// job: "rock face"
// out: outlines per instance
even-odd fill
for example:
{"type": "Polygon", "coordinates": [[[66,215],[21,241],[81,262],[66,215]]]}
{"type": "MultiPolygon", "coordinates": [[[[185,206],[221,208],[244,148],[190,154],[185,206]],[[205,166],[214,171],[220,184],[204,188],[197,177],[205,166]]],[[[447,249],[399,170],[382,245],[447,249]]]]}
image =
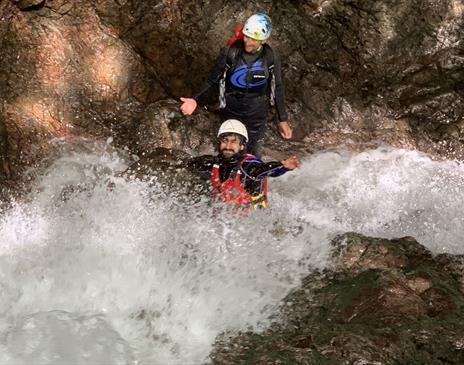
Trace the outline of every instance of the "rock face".
{"type": "MultiPolygon", "coordinates": [[[[191,95],[205,78],[219,50],[235,25],[257,11],[270,13],[275,31],[270,41],[281,56],[285,78],[288,107],[295,130],[295,140],[290,143],[282,141],[274,130],[269,133],[268,150],[314,150],[346,144],[364,149],[383,141],[399,147],[415,148],[441,155],[462,157],[464,153],[461,132],[464,121],[464,59],[462,54],[464,7],[461,0],[319,0],[292,2],[280,0],[239,2],[230,0],[216,1],[173,0],[153,1],[117,0],[78,1],[62,0],[5,0],[0,3],[0,95],[2,102],[0,113],[0,176],[16,179],[22,170],[33,165],[52,152],[56,140],[71,140],[75,137],[104,138],[112,136],[117,146],[127,146],[135,152],[154,146],[175,147],[187,151],[200,145],[211,149],[214,123],[204,123],[193,131],[191,127],[179,127],[175,136],[166,134],[164,122],[156,125],[170,103],[168,115],[177,112],[177,97],[191,95]],[[158,132],[150,142],[141,130],[145,124],[158,132]]],[[[217,115],[204,113],[200,119],[217,121],[217,115]]]]}
{"type": "Polygon", "coordinates": [[[10,170],[15,173],[24,166],[29,166],[39,161],[53,150],[53,141],[70,139],[77,137],[106,138],[113,135],[121,146],[128,142],[123,136],[133,134],[135,117],[142,111],[143,104],[165,96],[140,57],[109,28],[101,23],[94,8],[86,2],[79,3],[67,1],[15,2],[4,1],[0,6],[2,20],[0,28],[2,47],[0,92],[3,103],[1,111],[1,125],[5,133],[0,134],[1,142],[7,148],[1,151],[9,163],[10,170]]]}
{"type": "Polygon", "coordinates": [[[214,130],[217,130],[218,124],[213,123],[205,112],[201,110],[194,115],[186,117],[179,111],[177,102],[173,100],[164,100],[149,105],[142,114],[135,127],[135,142],[131,149],[142,156],[153,151],[157,148],[180,149],[190,153],[212,151],[211,141],[214,140],[214,130]]]}
{"type": "Polygon", "coordinates": [[[464,364],[464,290],[464,257],[443,255],[434,257],[422,246],[410,237],[393,240],[370,238],[355,234],[346,234],[334,240],[333,267],[328,272],[311,274],[303,282],[302,287],[288,295],[283,301],[278,318],[279,322],[263,334],[243,333],[229,340],[218,341],[217,348],[212,357],[215,364],[362,364],[464,364]]]}

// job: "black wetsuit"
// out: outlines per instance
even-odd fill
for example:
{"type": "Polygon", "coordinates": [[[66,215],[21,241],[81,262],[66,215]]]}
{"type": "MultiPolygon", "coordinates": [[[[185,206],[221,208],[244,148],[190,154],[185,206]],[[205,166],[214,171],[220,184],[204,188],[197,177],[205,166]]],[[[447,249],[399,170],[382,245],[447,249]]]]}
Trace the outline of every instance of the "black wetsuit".
{"type": "MultiPolygon", "coordinates": [[[[273,161],[265,163],[260,160],[255,158],[248,161],[244,161],[241,165],[241,169],[245,172],[242,176],[245,189],[252,195],[259,192],[261,188],[262,180],[266,177],[277,177],[289,171],[288,169],[284,167],[280,161],[273,161]]],[[[215,164],[219,164],[219,174],[221,182],[224,182],[230,175],[232,171],[238,169],[241,161],[244,156],[242,155],[237,155],[230,158],[224,158],[221,154],[217,156],[205,155],[193,158],[187,163],[187,168],[201,176],[203,180],[210,181],[213,165],[215,164]]]]}
{"type": "Polygon", "coordinates": [[[275,103],[280,121],[287,121],[288,117],[285,106],[285,99],[281,73],[281,65],[275,51],[265,44],[258,52],[252,54],[245,52],[243,41],[237,41],[229,48],[223,49],[216,62],[207,80],[203,85],[200,91],[194,98],[200,104],[205,104],[208,100],[212,90],[217,90],[216,87],[223,76],[227,61],[227,56],[231,54],[236,55],[233,66],[227,72],[225,93],[226,105],[221,111],[221,117],[223,121],[229,119],[238,119],[246,125],[249,136],[248,152],[260,158],[262,146],[266,129],[266,125],[269,106],[270,87],[271,81],[270,73],[267,65],[269,57],[266,57],[266,52],[273,52],[275,83],[275,103]],[[232,51],[233,47],[237,51],[232,51]]]}

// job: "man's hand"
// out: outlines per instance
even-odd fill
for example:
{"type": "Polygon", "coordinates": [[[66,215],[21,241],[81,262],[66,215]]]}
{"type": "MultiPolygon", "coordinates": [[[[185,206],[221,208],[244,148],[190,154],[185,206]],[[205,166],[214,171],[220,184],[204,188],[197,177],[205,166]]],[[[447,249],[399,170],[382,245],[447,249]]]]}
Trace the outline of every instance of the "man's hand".
{"type": "Polygon", "coordinates": [[[197,106],[197,102],[192,98],[187,98],[181,97],[180,99],[182,102],[182,104],[180,108],[183,114],[186,115],[191,115],[195,110],[197,106]]]}
{"type": "Polygon", "coordinates": [[[282,161],[283,166],[288,169],[291,170],[293,170],[299,167],[300,167],[301,163],[297,156],[292,156],[282,161]]]}
{"type": "Polygon", "coordinates": [[[281,135],[284,139],[291,139],[292,137],[292,130],[288,122],[289,121],[282,121],[278,123],[278,127],[281,135]]]}

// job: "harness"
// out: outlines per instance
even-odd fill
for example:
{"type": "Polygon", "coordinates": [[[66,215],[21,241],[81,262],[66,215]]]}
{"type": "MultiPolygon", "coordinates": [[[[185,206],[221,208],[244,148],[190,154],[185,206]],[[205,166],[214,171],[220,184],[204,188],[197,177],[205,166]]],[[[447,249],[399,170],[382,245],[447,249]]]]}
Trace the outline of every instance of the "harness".
{"type": "Polygon", "coordinates": [[[248,192],[245,187],[245,182],[247,178],[257,181],[243,171],[242,164],[247,160],[254,159],[255,156],[247,154],[237,165],[231,172],[229,176],[225,181],[221,182],[219,171],[220,166],[218,164],[214,164],[212,170],[211,177],[212,197],[227,204],[235,205],[237,207],[248,209],[248,208],[255,209],[267,207],[267,178],[262,179],[260,189],[258,192],[252,193],[248,192]]]}
{"type": "MultiPolygon", "coordinates": [[[[224,69],[223,75],[219,81],[219,98],[220,108],[222,109],[226,107],[226,82],[228,75],[229,71],[234,69],[237,64],[239,59],[241,55],[241,51],[235,42],[227,48],[226,57],[226,63],[224,69]]],[[[270,90],[269,97],[270,105],[274,107],[275,101],[275,86],[274,63],[274,54],[272,48],[266,44],[263,44],[263,58],[266,62],[269,74],[270,82],[270,90]]]]}

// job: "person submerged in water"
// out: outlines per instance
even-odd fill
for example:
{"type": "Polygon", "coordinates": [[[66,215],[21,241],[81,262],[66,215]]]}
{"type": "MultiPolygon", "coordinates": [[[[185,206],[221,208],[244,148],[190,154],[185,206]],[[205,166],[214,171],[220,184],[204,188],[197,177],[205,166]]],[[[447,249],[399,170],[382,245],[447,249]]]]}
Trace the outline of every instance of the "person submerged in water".
{"type": "Polygon", "coordinates": [[[194,158],[188,163],[189,168],[201,174],[205,179],[209,179],[212,196],[214,199],[238,208],[251,209],[266,207],[267,203],[267,177],[277,177],[300,166],[300,161],[295,155],[282,161],[273,161],[265,163],[253,155],[246,153],[246,144],[248,140],[248,134],[245,125],[236,119],[230,119],[221,124],[218,132],[219,152],[218,156],[205,155],[194,158]]]}

